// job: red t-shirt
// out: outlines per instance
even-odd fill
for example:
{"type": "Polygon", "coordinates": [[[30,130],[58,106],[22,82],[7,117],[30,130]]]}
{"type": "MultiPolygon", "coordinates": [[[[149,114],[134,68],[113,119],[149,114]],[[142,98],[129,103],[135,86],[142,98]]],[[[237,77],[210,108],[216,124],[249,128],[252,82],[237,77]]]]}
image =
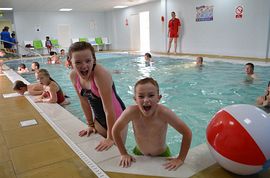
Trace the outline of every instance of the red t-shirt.
{"type": "Polygon", "coordinates": [[[169,36],[172,38],[178,37],[178,27],[181,26],[181,23],[179,19],[177,18],[173,19],[172,18],[169,22],[169,26],[168,24],[169,30],[169,36]]]}

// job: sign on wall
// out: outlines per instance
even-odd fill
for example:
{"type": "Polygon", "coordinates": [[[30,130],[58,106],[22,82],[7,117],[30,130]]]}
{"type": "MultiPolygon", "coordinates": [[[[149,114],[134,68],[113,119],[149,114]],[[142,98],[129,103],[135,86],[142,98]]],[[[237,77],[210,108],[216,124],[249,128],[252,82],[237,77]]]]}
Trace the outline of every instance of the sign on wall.
{"type": "Polygon", "coordinates": [[[241,19],[243,16],[243,7],[244,6],[240,5],[236,7],[235,12],[235,18],[237,19],[241,19]]]}
{"type": "Polygon", "coordinates": [[[213,6],[207,6],[203,5],[203,6],[196,7],[196,22],[205,21],[213,21],[213,6]]]}

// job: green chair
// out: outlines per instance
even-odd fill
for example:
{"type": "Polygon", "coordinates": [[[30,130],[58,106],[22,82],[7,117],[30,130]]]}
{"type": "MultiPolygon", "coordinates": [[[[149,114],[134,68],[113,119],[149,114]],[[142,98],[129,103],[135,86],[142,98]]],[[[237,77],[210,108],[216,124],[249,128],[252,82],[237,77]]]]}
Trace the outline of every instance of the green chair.
{"type": "Polygon", "coordinates": [[[42,41],[40,40],[34,40],[33,43],[34,49],[39,50],[39,49],[43,49],[42,41]]]}
{"type": "Polygon", "coordinates": [[[105,45],[104,44],[101,37],[96,37],[98,38],[95,38],[96,43],[101,46],[105,45]]]}
{"type": "Polygon", "coordinates": [[[88,41],[87,38],[79,38],[79,41],[82,42],[87,42],[88,41]]]}
{"type": "Polygon", "coordinates": [[[51,42],[53,46],[53,47],[58,48],[60,48],[60,46],[57,39],[52,39],[51,42]]]}

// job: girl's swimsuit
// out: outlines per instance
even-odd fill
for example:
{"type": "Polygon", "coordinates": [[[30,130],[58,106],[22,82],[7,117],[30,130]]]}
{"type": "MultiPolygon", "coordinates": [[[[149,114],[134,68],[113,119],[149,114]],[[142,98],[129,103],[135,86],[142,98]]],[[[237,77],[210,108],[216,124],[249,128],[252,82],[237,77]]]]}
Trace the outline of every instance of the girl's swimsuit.
{"type": "MultiPolygon", "coordinates": [[[[56,94],[57,94],[57,103],[60,104],[64,102],[65,100],[64,94],[63,93],[61,89],[59,89],[56,94]]],[[[45,97],[49,97],[50,95],[49,91],[43,91],[46,93],[42,95],[45,95],[45,97]]]]}
{"type": "MultiPolygon", "coordinates": [[[[81,96],[87,97],[92,109],[94,113],[95,118],[103,128],[105,128],[107,131],[106,115],[104,111],[102,99],[101,98],[97,87],[94,80],[92,80],[90,81],[91,85],[91,88],[89,89],[85,89],[81,87],[79,76],[77,74],[76,79],[76,87],[81,96]]],[[[114,83],[113,82],[112,89],[112,100],[116,118],[118,118],[121,114],[125,108],[125,106],[123,102],[117,94],[114,83]]],[[[93,71],[94,71],[95,65],[95,63],[92,70],[93,71]]]]}

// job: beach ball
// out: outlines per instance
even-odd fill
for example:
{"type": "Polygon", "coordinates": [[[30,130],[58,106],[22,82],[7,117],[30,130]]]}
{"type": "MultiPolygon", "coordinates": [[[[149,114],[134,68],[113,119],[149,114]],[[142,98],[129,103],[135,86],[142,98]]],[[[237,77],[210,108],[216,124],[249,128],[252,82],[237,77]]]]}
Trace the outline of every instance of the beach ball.
{"type": "Polygon", "coordinates": [[[257,173],[270,167],[270,116],[264,111],[255,106],[244,104],[238,104],[225,107],[216,113],[208,125],[206,132],[207,143],[212,155],[219,164],[228,171],[241,175],[248,175],[257,173]]]}

